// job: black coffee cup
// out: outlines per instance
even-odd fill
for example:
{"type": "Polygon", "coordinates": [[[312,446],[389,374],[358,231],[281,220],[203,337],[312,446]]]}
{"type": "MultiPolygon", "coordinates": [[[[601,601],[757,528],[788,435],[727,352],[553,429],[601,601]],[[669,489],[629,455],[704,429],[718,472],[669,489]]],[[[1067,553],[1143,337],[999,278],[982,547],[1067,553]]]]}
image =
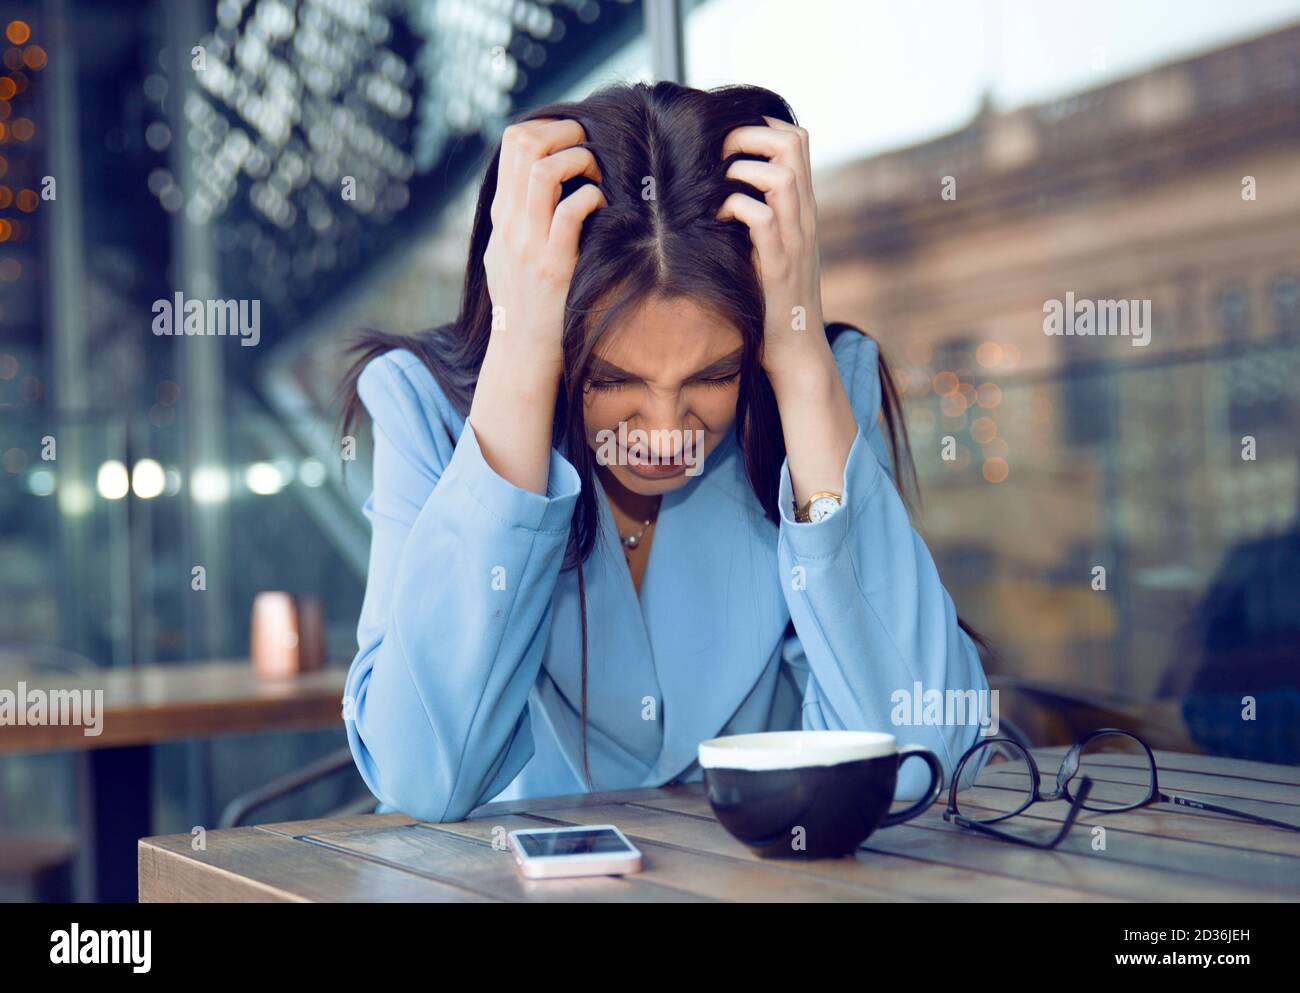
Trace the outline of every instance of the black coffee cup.
{"type": "Polygon", "coordinates": [[[710,804],[721,825],[758,855],[767,858],[830,858],[852,853],[875,829],[905,822],[926,810],[943,790],[944,771],[935,753],[919,745],[899,747],[893,734],[859,731],[783,731],[725,736],[700,743],[699,758],[710,804]],[[932,780],[923,797],[905,809],[889,814],[902,761],[914,755],[926,761],[932,780]]]}

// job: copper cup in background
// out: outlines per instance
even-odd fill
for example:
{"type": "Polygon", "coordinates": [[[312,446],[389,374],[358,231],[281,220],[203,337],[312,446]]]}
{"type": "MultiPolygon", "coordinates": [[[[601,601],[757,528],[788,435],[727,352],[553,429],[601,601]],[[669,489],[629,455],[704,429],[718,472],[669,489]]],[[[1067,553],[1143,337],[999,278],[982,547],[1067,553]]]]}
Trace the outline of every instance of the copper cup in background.
{"type": "Polygon", "coordinates": [[[306,672],[318,670],[324,667],[326,659],[325,617],[322,603],[318,597],[307,595],[296,597],[298,625],[298,649],[299,671],[306,672]]]}
{"type": "Polygon", "coordinates": [[[291,677],[300,673],[320,669],[325,661],[325,637],[323,608],[319,599],[311,596],[296,597],[284,591],[264,591],[255,597],[252,611],[250,655],[253,670],[259,677],[274,679],[291,677]]]}

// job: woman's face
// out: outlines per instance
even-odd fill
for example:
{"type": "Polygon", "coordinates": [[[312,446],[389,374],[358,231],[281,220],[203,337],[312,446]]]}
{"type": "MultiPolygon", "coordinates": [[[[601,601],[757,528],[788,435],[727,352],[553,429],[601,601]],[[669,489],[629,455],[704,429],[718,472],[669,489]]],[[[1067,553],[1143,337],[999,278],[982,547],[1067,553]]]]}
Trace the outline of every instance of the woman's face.
{"type": "Polygon", "coordinates": [[[703,469],[704,460],[730,428],[735,418],[743,344],[739,330],[685,298],[668,300],[653,295],[594,348],[583,397],[587,439],[597,457],[619,483],[635,493],[650,497],[681,487],[703,469]]]}

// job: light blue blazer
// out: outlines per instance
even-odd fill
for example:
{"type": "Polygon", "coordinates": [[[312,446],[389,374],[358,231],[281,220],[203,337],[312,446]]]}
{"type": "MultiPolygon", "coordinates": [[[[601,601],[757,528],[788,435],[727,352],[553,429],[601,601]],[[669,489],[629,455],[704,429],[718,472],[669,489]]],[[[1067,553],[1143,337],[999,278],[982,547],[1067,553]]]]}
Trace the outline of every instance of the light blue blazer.
{"type": "MultiPolygon", "coordinates": [[[[783,729],[882,730],[936,752],[950,780],[957,761],[979,732],[978,724],[896,723],[898,692],[988,688],[976,647],[958,626],[954,605],[888,474],[889,456],[878,422],[881,405],[876,344],[854,330],[837,337],[833,352],[860,424],[845,469],[842,509],[820,524],[794,522],[788,466],[781,469],[779,527],[765,517],[753,493],[733,431],[707,459],[703,472],[663,497],[640,598],[635,592],[606,500],[600,499],[601,539],[585,567],[588,634],[588,753],[595,790],[612,790],[698,780],[697,745],[717,735],[783,729]]],[[[456,412],[428,370],[410,351],[396,349],[370,362],[358,383],[374,429],[374,490],[363,506],[373,528],[368,582],[344,698],[347,736],[360,774],[381,805],[432,822],[459,820],[487,801],[585,792],[580,739],[580,626],[576,573],[560,569],[581,482],[573,465],[553,449],[546,496],[512,486],[486,464],[471,426],[456,412]]],[[[896,799],[915,799],[929,782],[925,764],[912,758],[902,765],[896,799]]]]}

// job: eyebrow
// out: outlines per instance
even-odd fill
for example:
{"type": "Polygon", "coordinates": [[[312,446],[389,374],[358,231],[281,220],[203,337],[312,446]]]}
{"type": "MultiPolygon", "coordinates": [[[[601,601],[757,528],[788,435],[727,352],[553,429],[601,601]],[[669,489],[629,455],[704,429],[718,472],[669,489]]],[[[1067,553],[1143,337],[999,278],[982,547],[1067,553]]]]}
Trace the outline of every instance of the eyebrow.
{"type": "MultiPolygon", "coordinates": [[[[736,371],[744,352],[742,347],[696,371],[687,378],[693,379],[713,377],[736,371]]],[[[604,360],[597,356],[591,358],[590,373],[610,378],[638,379],[639,377],[632,373],[604,360]]]]}

